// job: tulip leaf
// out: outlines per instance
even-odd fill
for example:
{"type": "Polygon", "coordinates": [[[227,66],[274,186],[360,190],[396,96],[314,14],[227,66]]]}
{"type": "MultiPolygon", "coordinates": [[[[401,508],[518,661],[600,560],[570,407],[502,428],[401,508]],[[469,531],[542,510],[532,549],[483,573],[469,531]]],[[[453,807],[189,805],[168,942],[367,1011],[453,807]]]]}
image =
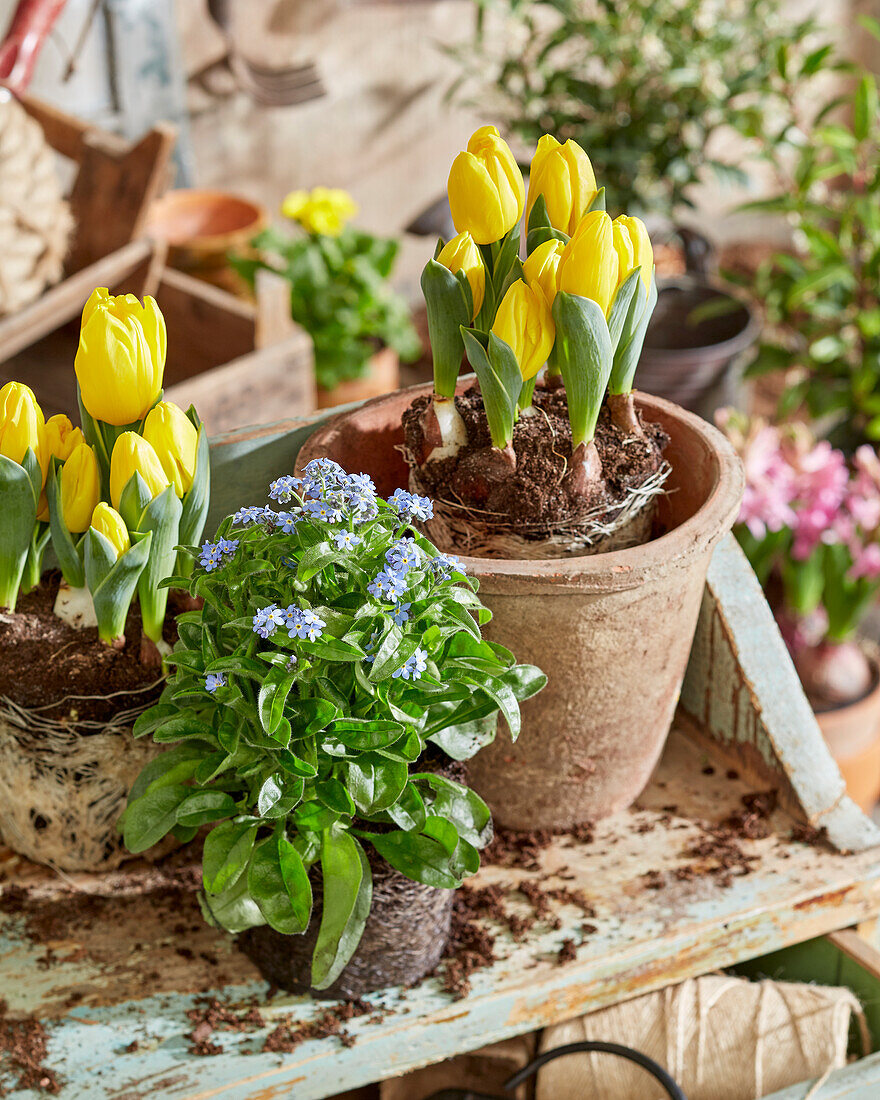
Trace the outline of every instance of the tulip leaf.
{"type": "Polygon", "coordinates": [[[641,314],[639,303],[644,304],[643,284],[640,278],[641,267],[631,272],[617,290],[608,315],[608,326],[613,348],[616,350],[623,335],[630,337],[633,326],[630,322],[633,317],[637,321],[641,314]]]}
{"type": "Polygon", "coordinates": [[[4,455],[0,455],[0,512],[2,516],[0,523],[0,607],[14,609],[26,560],[36,524],[36,501],[30,476],[25,468],[4,455]]]}
{"type": "Polygon", "coordinates": [[[606,318],[600,306],[591,299],[561,291],[557,294],[553,307],[553,316],[556,323],[556,361],[564,379],[572,431],[572,448],[592,440],[613,365],[613,348],[606,318]]]}
{"type": "Polygon", "coordinates": [[[609,392],[613,394],[627,394],[633,389],[634,378],[644,343],[649,323],[658,299],[658,293],[655,276],[652,276],[650,287],[643,308],[638,312],[640,303],[645,300],[641,283],[632,300],[625,325],[615,352],[609,387],[609,392]]]}
{"type": "Polygon", "coordinates": [[[433,358],[434,380],[434,390],[439,395],[453,399],[463,353],[461,326],[469,326],[471,319],[471,304],[457,276],[442,264],[433,259],[428,261],[422,273],[421,284],[426,304],[429,334],[433,358]]]}
{"type": "Polygon", "coordinates": [[[132,546],[118,558],[114,547],[104,535],[90,527],[85,537],[85,580],[91,594],[98,625],[99,637],[108,644],[124,636],[127,614],[139,579],[143,572],[149,556],[152,538],[151,532],[144,536],[136,533],[132,535],[132,546]]]}
{"type": "Polygon", "coordinates": [[[120,497],[118,510],[130,532],[142,530],[141,524],[143,513],[152,500],[150,490],[141,475],[136,470],[124,487],[120,497]]]}
{"type": "MultiPolygon", "coordinates": [[[[142,616],[144,633],[156,644],[161,641],[168,596],[168,590],[160,587],[160,582],[174,572],[182,507],[173,486],[169,485],[164,491],[147,505],[141,516],[139,531],[152,533],[152,541],[146,566],[140,576],[138,583],[138,593],[142,616]]],[[[126,489],[132,484],[130,479],[126,489]]]]}
{"type": "Polygon", "coordinates": [[[53,458],[46,488],[53,549],[65,580],[71,588],[82,588],[85,584],[85,574],[82,554],[84,550],[84,539],[75,544],[63,517],[60,486],[60,464],[53,458]]]}
{"type": "Polygon", "coordinates": [[[549,240],[558,240],[565,244],[569,242],[569,237],[564,233],[552,227],[546,207],[545,195],[540,194],[533,205],[529,215],[526,247],[528,256],[539,246],[549,240]]]}
{"type": "Polygon", "coordinates": [[[488,336],[489,352],[474,333],[462,328],[462,335],[469,362],[479,381],[493,446],[502,450],[511,443],[517,403],[522,383],[522,378],[512,349],[494,334],[488,336]],[[515,379],[509,362],[512,357],[515,379]],[[507,349],[509,356],[499,346],[507,349]]]}
{"type": "Polygon", "coordinates": [[[599,210],[604,211],[606,210],[606,189],[601,187],[592,201],[587,211],[584,212],[585,214],[591,212],[599,210]]]}
{"type": "Polygon", "coordinates": [[[200,422],[195,409],[191,406],[187,412],[188,417],[197,429],[198,435],[196,454],[196,465],[193,475],[192,486],[184,498],[179,527],[180,542],[184,544],[197,544],[201,538],[208,510],[210,491],[210,462],[207,432],[200,422]]]}

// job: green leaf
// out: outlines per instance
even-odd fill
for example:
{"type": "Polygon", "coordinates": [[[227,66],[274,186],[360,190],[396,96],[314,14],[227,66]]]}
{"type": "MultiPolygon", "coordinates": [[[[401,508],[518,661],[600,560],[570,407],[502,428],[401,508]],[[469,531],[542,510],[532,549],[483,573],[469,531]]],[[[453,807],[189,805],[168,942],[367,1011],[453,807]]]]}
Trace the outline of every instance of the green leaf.
{"type": "Polygon", "coordinates": [[[247,877],[249,891],[269,925],[278,932],[288,935],[301,934],[308,927],[312,906],[311,884],[298,851],[285,837],[278,833],[256,845],[251,857],[247,877]]]}
{"type": "Polygon", "coordinates": [[[186,798],[179,804],[176,815],[178,824],[185,826],[198,826],[228,817],[236,812],[236,804],[228,793],[217,790],[190,791],[186,798]]]}
{"type": "Polygon", "coordinates": [[[82,537],[75,542],[64,520],[61,500],[60,477],[60,466],[57,461],[52,460],[46,485],[46,494],[49,512],[52,546],[66,582],[72,588],[83,588],[85,584],[85,574],[83,558],[84,546],[82,537]]]}
{"type": "Polygon", "coordinates": [[[608,326],[601,308],[594,300],[560,291],[554,300],[553,314],[556,325],[555,355],[565,384],[572,430],[572,448],[593,439],[600,409],[607,389],[613,363],[613,350],[608,326]]]}
{"type": "Polygon", "coordinates": [[[161,753],[147,764],[139,774],[131,788],[129,795],[129,802],[135,801],[152,789],[157,789],[162,786],[180,784],[192,777],[208,749],[206,744],[188,742],[161,753]]]}
{"type": "Polygon", "coordinates": [[[394,823],[401,829],[408,831],[420,831],[425,825],[427,812],[424,801],[418,789],[412,782],[408,782],[397,802],[388,809],[388,813],[394,823]]]}
{"type": "Polygon", "coordinates": [[[220,928],[232,934],[237,934],[249,928],[265,924],[265,920],[258,906],[250,894],[246,876],[240,875],[228,889],[217,895],[203,891],[199,896],[200,907],[207,923],[214,927],[220,928]]]}
{"type": "Polygon", "coordinates": [[[878,91],[875,77],[870,73],[866,73],[862,76],[856,91],[853,108],[853,130],[858,140],[863,141],[868,137],[877,119],[878,107],[878,91]]]}
{"type": "Polygon", "coordinates": [[[411,776],[411,781],[424,791],[426,805],[430,814],[443,818],[452,823],[458,835],[476,848],[483,848],[492,838],[491,814],[487,805],[474,791],[445,777],[431,773],[418,773],[411,776]]]}
{"type": "Polygon", "coordinates": [[[321,858],[324,893],[322,918],[313,957],[311,981],[314,989],[325,989],[333,983],[350,960],[360,941],[370,909],[372,897],[372,878],[368,861],[360,845],[346,831],[326,829],[323,834],[321,858]]]}
{"type": "Polygon", "coordinates": [[[177,556],[176,547],[180,541],[179,528],[182,512],[182,505],[173,488],[170,484],[163,492],[149,503],[142,512],[137,530],[153,534],[146,565],[138,579],[138,594],[142,616],[144,633],[155,642],[161,641],[169,591],[159,587],[162,580],[173,574],[177,556]]]}
{"type": "Polygon", "coordinates": [[[405,731],[404,726],[398,722],[382,719],[372,719],[347,718],[334,721],[327,729],[328,734],[335,737],[348,747],[360,750],[371,750],[387,747],[402,737],[405,731]]]}
{"type": "Polygon", "coordinates": [[[430,344],[433,359],[434,389],[437,394],[449,398],[453,398],[463,355],[461,328],[471,323],[471,308],[465,288],[457,277],[435,259],[430,259],[426,265],[421,275],[421,285],[425,300],[430,344]]]}
{"type": "Polygon", "coordinates": [[[153,846],[178,824],[177,813],[178,806],[191,792],[189,788],[179,784],[173,784],[149,792],[142,797],[130,803],[126,809],[122,818],[124,843],[131,853],[138,854],[153,846]]]}
{"type": "Polygon", "coordinates": [[[103,534],[90,527],[85,537],[85,577],[92,599],[101,639],[110,643],[124,635],[126,619],[135,590],[146,567],[151,549],[152,535],[148,534],[144,537],[134,536],[132,546],[117,559],[115,550],[103,534]]]}
{"type": "MultiPolygon", "coordinates": [[[[479,382],[493,445],[502,450],[511,442],[517,402],[522,383],[519,367],[516,368],[516,384],[514,393],[513,378],[508,369],[510,361],[508,356],[497,357],[505,376],[500,376],[487,350],[471,331],[462,328],[462,335],[469,363],[476,374],[479,382]]],[[[487,339],[498,344],[504,343],[491,333],[487,339]]],[[[505,344],[512,357],[513,351],[505,344]]]]}
{"type": "Polygon", "coordinates": [[[265,675],[258,696],[258,711],[259,719],[264,730],[271,735],[275,733],[284,715],[284,710],[287,698],[296,678],[295,674],[285,672],[281,667],[271,667],[265,675]]]}
{"type": "Polygon", "coordinates": [[[205,839],[203,851],[203,886],[209,893],[218,894],[233,886],[247,866],[257,833],[257,826],[249,822],[226,821],[212,829],[205,839]]]}
{"type": "Polygon", "coordinates": [[[447,838],[449,828],[456,832],[446,821],[439,828],[436,823],[430,827],[438,836],[402,831],[393,831],[383,834],[371,834],[370,839],[376,849],[388,863],[411,880],[437,888],[454,889],[460,886],[464,877],[455,856],[455,849],[450,853],[447,838]]]}
{"type": "Polygon", "coordinates": [[[266,816],[272,809],[282,796],[283,792],[276,779],[275,776],[269,776],[264,781],[259,790],[257,802],[257,810],[260,816],[266,816]]]}
{"type": "Polygon", "coordinates": [[[184,497],[179,525],[180,541],[185,544],[198,544],[203,531],[208,510],[210,495],[210,459],[207,432],[200,422],[194,407],[190,406],[187,415],[198,431],[196,454],[196,466],[191,488],[184,497]]]}
{"type": "Polygon", "coordinates": [[[4,455],[0,455],[0,507],[2,514],[0,525],[0,607],[14,609],[29,547],[35,529],[37,505],[31,480],[25,468],[4,455]]]}
{"type": "Polygon", "coordinates": [[[315,792],[319,800],[327,807],[339,814],[353,816],[357,810],[353,800],[343,784],[337,778],[330,777],[315,784],[315,792]]]}
{"type": "Polygon", "coordinates": [[[366,815],[374,814],[387,809],[396,802],[406,785],[408,777],[408,768],[405,763],[389,760],[377,755],[365,754],[354,760],[346,760],[343,765],[345,772],[347,789],[360,811],[366,815]]]}

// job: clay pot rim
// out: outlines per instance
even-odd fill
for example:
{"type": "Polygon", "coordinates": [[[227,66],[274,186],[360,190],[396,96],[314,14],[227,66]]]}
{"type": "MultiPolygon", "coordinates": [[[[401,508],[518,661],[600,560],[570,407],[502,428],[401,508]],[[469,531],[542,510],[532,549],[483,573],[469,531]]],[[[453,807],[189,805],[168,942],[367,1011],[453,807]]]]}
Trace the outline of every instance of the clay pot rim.
{"type": "Polygon", "coordinates": [[[264,205],[239,194],[220,189],[202,188],[179,188],[170,190],[152,202],[147,215],[146,233],[165,242],[172,248],[211,251],[228,247],[231,240],[244,239],[248,241],[268,224],[269,218],[268,212],[264,205]],[[220,233],[207,233],[178,237],[167,232],[169,217],[178,209],[218,203],[232,204],[251,212],[252,217],[250,221],[220,233]]]}
{"type": "MultiPolygon", "coordinates": [[[[708,460],[716,463],[714,484],[707,498],[692,516],[665,534],[643,545],[584,557],[537,559],[494,559],[459,555],[468,572],[491,584],[491,591],[518,591],[518,581],[530,581],[530,591],[536,592],[536,580],[548,593],[588,589],[607,591],[621,590],[639,586],[649,576],[658,576],[703,554],[729,531],[738,513],[745,482],[743,467],[733,447],[720,431],[699,417],[664,399],[636,392],[636,405],[649,419],[659,417],[664,423],[676,422],[698,437],[708,460]]],[[[318,427],[303,444],[296,459],[296,472],[300,473],[308,460],[316,455],[315,441],[363,410],[389,404],[411,404],[415,398],[432,392],[432,384],[420,384],[373,399],[354,409],[337,413],[318,427]]],[[[459,392],[469,385],[473,376],[466,376],[457,383],[459,392]]]]}

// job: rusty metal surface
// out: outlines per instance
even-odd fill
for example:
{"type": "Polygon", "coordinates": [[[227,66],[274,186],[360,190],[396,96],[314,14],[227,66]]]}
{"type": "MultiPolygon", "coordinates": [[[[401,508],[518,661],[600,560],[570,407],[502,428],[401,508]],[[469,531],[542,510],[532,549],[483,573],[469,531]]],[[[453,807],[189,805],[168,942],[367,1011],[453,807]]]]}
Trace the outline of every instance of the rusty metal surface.
{"type": "Polygon", "coordinates": [[[485,866],[476,884],[502,883],[510,911],[530,912],[515,884],[524,879],[583,889],[596,912],[585,935],[583,911],[553,902],[560,928],[540,923],[525,942],[515,943],[496,925],[498,961],[473,975],[470,996],[454,1001],[433,978],[408,991],[387,990],[370,999],[384,1011],[345,1023],[356,1044],[348,1049],[336,1038],[306,1042],[284,1055],[261,1052],[267,1029],[211,1036],[223,1052],[206,1058],[190,1053],[188,1010],[208,991],[244,1008],[255,997],[268,1029],[292,1017],[295,1023],[315,1018],[328,1004],[279,994],[266,998],[266,986],[230,941],[200,924],[185,852],[160,869],[135,866],[107,876],[68,876],[64,880],[15,860],[5,865],[6,882],[27,882],[29,895],[22,912],[2,916],[0,987],[11,1015],[34,1014],[48,1023],[50,1064],[62,1075],[62,1100],[136,1100],[148,1096],[168,1100],[269,1100],[284,1097],[312,1100],[554,1022],[623,998],[845,926],[880,911],[880,853],[849,855],[789,841],[793,821],[784,810],[773,813],[770,836],[738,842],[744,855],[756,857],[752,871],[725,884],[711,872],[712,858],[697,864],[684,850],[707,833],[704,826],[736,810],[754,782],[730,779],[684,732],[676,732],[648,790],[635,808],[600,823],[591,844],[560,837],[542,852],[540,873],[485,866]],[[576,958],[561,965],[557,956],[565,938],[576,943],[576,958]],[[704,873],[677,877],[689,865],[704,873]]]}

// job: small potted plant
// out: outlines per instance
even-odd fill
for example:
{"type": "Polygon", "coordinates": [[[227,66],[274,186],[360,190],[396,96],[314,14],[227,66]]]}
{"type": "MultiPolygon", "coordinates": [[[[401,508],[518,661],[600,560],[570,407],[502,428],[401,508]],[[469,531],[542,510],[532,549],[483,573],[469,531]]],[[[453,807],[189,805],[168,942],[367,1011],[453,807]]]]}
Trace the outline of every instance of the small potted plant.
{"type": "MultiPolygon", "coordinates": [[[[785,372],[786,386],[779,403],[779,415],[785,417],[803,408],[815,421],[817,431],[851,454],[860,443],[880,441],[880,298],[876,274],[880,257],[880,225],[876,216],[877,195],[880,190],[880,117],[876,76],[863,70],[854,72],[850,91],[841,96],[815,95],[804,101],[814,106],[805,118],[803,101],[791,104],[784,129],[792,136],[786,146],[762,146],[762,154],[773,169],[777,193],[769,199],[749,204],[748,210],[784,216],[794,230],[791,250],[776,254],[759,267],[750,288],[765,310],[768,324],[759,353],[749,373],[756,376],[773,371],[785,372]]],[[[827,53],[812,77],[818,81],[844,64],[827,53]]],[[[879,38],[878,24],[866,18],[861,24],[879,38]]]]}
{"type": "Polygon", "coordinates": [[[135,732],[175,746],[148,765],[135,784],[121,824],[129,850],[141,853],[174,829],[190,837],[205,824],[202,905],[207,921],[240,936],[240,945],[272,983],[290,990],[314,989],[354,996],[384,985],[414,982],[437,964],[449,929],[453,889],[479,868],[478,850],[491,838],[490,814],[481,798],[461,782],[460,763],[494,738],[499,711],[515,738],[519,725],[518,703],[540,690],[546,679],[535,667],[516,665],[510,651],[481,639],[480,625],[489,618],[457,559],[438,551],[410,525],[430,513],[430,501],[399,490],[387,503],[376,495],[371,479],[324,459],[310,464],[302,477],[280,476],[268,495],[279,507],[246,507],[222,522],[213,541],[202,545],[188,590],[205,605],[178,618],[180,640],[170,660],[177,670],[159,703],[137,719],[135,732]]]}
{"type": "Polygon", "coordinates": [[[290,284],[291,317],[309,333],[313,342],[319,408],[324,408],[389,392],[399,385],[399,359],[410,363],[422,350],[405,300],[393,291],[390,280],[399,249],[397,240],[380,238],[346,224],[358,211],[352,197],[342,190],[317,187],[310,191],[292,191],[282,203],[282,213],[300,228],[295,236],[270,227],[251,241],[257,257],[233,257],[233,266],[252,287],[256,271],[263,266],[283,276],[290,284]]]}
{"type": "Polygon", "coordinates": [[[524,733],[514,750],[491,745],[472,762],[469,773],[502,824],[515,828],[562,827],[619,810],[640,794],[662,750],[691,643],[711,548],[736,518],[742,477],[733,449],[714,428],[666,402],[633,393],[634,371],[656,296],[651,245],[641,221],[626,216],[610,219],[587,156],[575,143],[542,136],[533,160],[528,205],[519,168],[495,127],[482,127],[452,165],[447,188],[458,237],[439,246],[422,274],[434,361],[434,385],[401,392],[332,418],[305,442],[297,466],[324,454],[346,465],[358,460],[389,493],[397,485],[434,497],[433,515],[421,521],[442,550],[463,553],[494,616],[487,636],[550,671],[548,689],[526,707],[524,733]],[[520,219],[525,207],[528,227],[525,262],[518,257],[520,219]],[[477,383],[457,378],[465,354],[477,383]]]}
{"type": "Polygon", "coordinates": [[[163,678],[162,657],[168,653],[167,591],[159,582],[176,571],[177,543],[197,540],[204,524],[209,490],[208,441],[195,413],[161,401],[165,348],[165,324],[154,301],[96,290],[86,304],[76,362],[83,431],[59,415],[47,423],[30,389],[13,381],[0,389],[0,607],[4,608],[0,630],[0,824],[6,843],[28,857],[68,870],[93,870],[116,865],[126,855],[114,829],[130,784],[151,752],[130,742],[133,718],[158,696],[163,678]],[[60,572],[43,572],[43,554],[50,539],[60,572]]]}
{"type": "Polygon", "coordinates": [[[748,481],[735,534],[767,593],[805,691],[825,737],[841,769],[852,797],[869,813],[880,796],[880,666],[876,649],[858,638],[858,628],[875,601],[880,585],[880,461],[875,450],[866,444],[859,447],[850,461],[826,441],[817,441],[805,425],[773,426],[726,410],[718,418],[743,459],[748,481]]]}

